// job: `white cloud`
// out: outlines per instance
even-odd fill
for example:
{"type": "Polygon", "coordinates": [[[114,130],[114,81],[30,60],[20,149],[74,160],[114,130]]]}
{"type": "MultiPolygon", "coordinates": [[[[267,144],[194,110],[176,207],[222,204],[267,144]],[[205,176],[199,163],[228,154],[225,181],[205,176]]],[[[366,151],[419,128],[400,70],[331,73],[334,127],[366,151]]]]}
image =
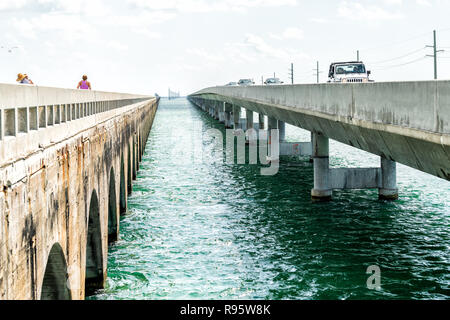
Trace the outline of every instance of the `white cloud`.
{"type": "Polygon", "coordinates": [[[251,34],[247,34],[245,42],[248,46],[257,52],[263,57],[277,59],[287,62],[297,59],[304,59],[309,57],[307,55],[299,51],[292,49],[280,46],[273,46],[268,43],[261,37],[257,35],[251,34]]]}
{"type": "Polygon", "coordinates": [[[304,33],[302,29],[297,28],[293,27],[290,27],[286,29],[280,34],[278,34],[270,33],[270,37],[274,39],[281,40],[302,40],[304,37],[304,33]]]}
{"type": "Polygon", "coordinates": [[[431,2],[427,0],[416,0],[416,2],[418,5],[425,6],[432,6],[431,2]]]}
{"type": "Polygon", "coordinates": [[[213,0],[215,1],[207,0],[128,0],[128,3],[135,6],[152,10],[172,10],[180,12],[190,12],[201,13],[217,11],[244,11],[250,8],[263,7],[297,6],[297,0],[213,0]]]}
{"type": "Polygon", "coordinates": [[[301,40],[304,38],[304,34],[303,30],[294,27],[290,27],[285,30],[282,35],[284,39],[292,39],[301,40]]]}
{"type": "Polygon", "coordinates": [[[310,21],[313,22],[321,24],[326,24],[330,22],[330,20],[329,19],[319,18],[311,18],[310,21]]]}
{"type": "Polygon", "coordinates": [[[51,13],[47,13],[38,15],[30,19],[24,18],[12,18],[9,23],[18,34],[20,36],[29,39],[35,39],[40,36],[44,36],[45,33],[49,33],[60,38],[61,41],[74,43],[78,40],[82,39],[87,41],[96,39],[96,30],[79,15],[51,13]]]}
{"type": "Polygon", "coordinates": [[[339,6],[338,11],[339,16],[348,20],[361,21],[377,22],[387,20],[396,20],[404,18],[403,14],[396,12],[392,12],[378,6],[372,5],[363,4],[359,2],[354,2],[342,1],[339,6]]]}
{"type": "Polygon", "coordinates": [[[9,1],[4,0],[0,1],[0,11],[4,11],[21,9],[22,8],[27,4],[28,0],[21,0],[9,1]]]}
{"type": "Polygon", "coordinates": [[[22,37],[28,39],[36,39],[37,37],[33,23],[25,19],[19,19],[15,17],[13,17],[9,22],[10,26],[14,29],[17,34],[22,37]]]}
{"type": "Polygon", "coordinates": [[[108,47],[118,51],[122,51],[123,52],[128,50],[128,46],[121,43],[117,41],[110,41],[107,45],[108,47]]]}
{"type": "Polygon", "coordinates": [[[403,0],[383,0],[384,3],[388,5],[401,5],[403,4],[403,0]]]}
{"type": "Polygon", "coordinates": [[[144,28],[131,28],[133,29],[129,29],[136,34],[144,36],[150,39],[161,39],[162,37],[161,33],[149,30],[150,29],[144,28]]]}

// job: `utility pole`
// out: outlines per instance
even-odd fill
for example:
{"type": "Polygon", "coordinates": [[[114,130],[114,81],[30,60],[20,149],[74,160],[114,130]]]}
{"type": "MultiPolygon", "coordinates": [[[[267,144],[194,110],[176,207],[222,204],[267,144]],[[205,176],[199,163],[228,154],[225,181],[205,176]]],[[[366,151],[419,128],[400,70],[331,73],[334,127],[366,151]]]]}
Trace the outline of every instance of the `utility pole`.
{"type": "Polygon", "coordinates": [[[288,75],[291,81],[292,86],[294,83],[294,66],[292,62],[291,65],[288,75]]]}
{"type": "Polygon", "coordinates": [[[437,70],[437,54],[440,52],[444,52],[444,50],[437,50],[437,43],[436,30],[433,31],[434,45],[430,46],[426,46],[426,47],[433,48],[434,55],[426,55],[429,57],[433,57],[434,59],[434,79],[436,80],[438,79],[437,70]]]}
{"type": "Polygon", "coordinates": [[[358,49],[357,51],[357,62],[361,61],[360,60],[360,53],[358,49]]]}
{"type": "Polygon", "coordinates": [[[320,71],[319,66],[319,61],[317,61],[317,83],[321,82],[319,80],[319,69],[320,71]]]}
{"type": "Polygon", "coordinates": [[[291,83],[293,86],[294,82],[294,70],[293,63],[291,63],[291,75],[290,73],[291,77],[291,83]]]}
{"type": "Polygon", "coordinates": [[[321,73],[319,67],[319,61],[317,61],[317,69],[313,69],[313,71],[316,71],[317,81],[318,84],[320,82],[319,75],[321,73]]]}

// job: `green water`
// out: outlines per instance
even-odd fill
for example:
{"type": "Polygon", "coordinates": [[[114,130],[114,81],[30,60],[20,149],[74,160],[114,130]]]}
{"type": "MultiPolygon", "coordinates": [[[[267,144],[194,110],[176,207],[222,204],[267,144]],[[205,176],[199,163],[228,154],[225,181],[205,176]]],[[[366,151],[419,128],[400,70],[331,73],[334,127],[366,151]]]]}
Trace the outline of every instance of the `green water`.
{"type": "MultiPolygon", "coordinates": [[[[386,299],[450,299],[450,183],[401,165],[398,169],[400,200],[392,203],[378,201],[377,190],[334,192],[334,202],[314,205],[310,199],[314,170],[307,159],[283,161],[278,175],[271,177],[260,176],[259,166],[243,165],[230,165],[214,162],[214,154],[203,161],[192,160],[193,152],[203,145],[208,150],[208,142],[202,143],[201,133],[211,128],[224,130],[223,126],[182,98],[174,101],[161,100],[129,204],[129,213],[121,219],[121,239],[110,247],[108,261],[108,279],[106,289],[98,293],[93,299],[386,299]],[[381,268],[381,291],[368,290],[366,269],[373,264],[381,268]]],[[[330,147],[332,166],[366,167],[379,165],[378,157],[332,141],[330,147]]],[[[287,139],[293,141],[309,141],[309,132],[287,126],[287,139]]]]}

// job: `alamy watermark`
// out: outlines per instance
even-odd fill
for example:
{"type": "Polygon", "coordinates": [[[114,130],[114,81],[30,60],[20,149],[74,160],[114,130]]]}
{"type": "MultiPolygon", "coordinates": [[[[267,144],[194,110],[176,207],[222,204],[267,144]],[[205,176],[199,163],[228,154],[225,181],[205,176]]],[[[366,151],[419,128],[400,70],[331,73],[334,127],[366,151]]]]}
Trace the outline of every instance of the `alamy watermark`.
{"type": "Polygon", "coordinates": [[[381,271],[380,267],[376,265],[371,265],[373,266],[369,266],[366,272],[367,274],[371,274],[367,281],[367,288],[370,290],[375,290],[380,291],[381,289],[381,271]]]}
{"type": "Polygon", "coordinates": [[[279,157],[280,153],[279,130],[260,130],[250,129],[246,131],[239,129],[226,129],[224,138],[223,130],[213,129],[204,130],[201,122],[194,122],[193,130],[180,132],[173,130],[167,132],[170,154],[168,160],[175,164],[183,165],[208,163],[217,164],[225,163],[230,165],[235,164],[242,165],[246,164],[255,165],[263,165],[260,170],[261,175],[266,176],[273,176],[277,174],[279,170],[279,157]]]}

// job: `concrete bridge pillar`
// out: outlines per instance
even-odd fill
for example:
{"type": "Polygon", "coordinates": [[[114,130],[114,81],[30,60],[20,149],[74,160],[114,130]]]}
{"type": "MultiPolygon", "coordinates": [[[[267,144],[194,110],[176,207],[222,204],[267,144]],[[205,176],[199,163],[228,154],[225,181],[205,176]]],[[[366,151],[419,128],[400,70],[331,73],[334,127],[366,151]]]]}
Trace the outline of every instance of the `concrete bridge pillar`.
{"type": "Polygon", "coordinates": [[[265,128],[265,118],[264,114],[259,113],[258,115],[259,121],[259,130],[264,130],[265,128]]]}
{"type": "Polygon", "coordinates": [[[247,128],[247,130],[255,128],[254,127],[254,116],[253,111],[246,109],[247,128]]]}
{"type": "Polygon", "coordinates": [[[286,123],[282,121],[278,121],[279,134],[280,142],[284,142],[285,141],[285,137],[286,123]]]}
{"type": "Polygon", "coordinates": [[[314,170],[314,188],[311,193],[312,199],[314,201],[320,202],[329,201],[332,199],[332,191],[330,183],[329,156],[329,138],[322,135],[323,134],[315,133],[313,135],[313,148],[314,170]]]}
{"type": "Polygon", "coordinates": [[[219,102],[218,109],[218,114],[219,122],[221,123],[225,123],[225,102],[219,102]]]}
{"type": "Polygon", "coordinates": [[[271,152],[272,148],[271,147],[273,142],[272,139],[272,130],[278,130],[278,120],[274,118],[268,117],[268,132],[269,150],[269,159],[271,156],[271,152]]]}
{"type": "Polygon", "coordinates": [[[213,104],[213,115],[214,119],[219,120],[219,103],[221,102],[214,101],[213,104]]]}
{"type": "Polygon", "coordinates": [[[268,117],[268,128],[269,132],[271,130],[275,130],[279,129],[278,126],[278,120],[274,118],[268,117]]]}
{"type": "Polygon", "coordinates": [[[233,105],[233,125],[234,130],[236,130],[240,129],[240,118],[241,108],[239,106],[233,105]]]}
{"type": "Polygon", "coordinates": [[[209,101],[208,102],[208,112],[211,117],[212,117],[214,116],[213,107],[212,103],[209,101]]]}
{"type": "Polygon", "coordinates": [[[379,190],[379,198],[382,200],[397,200],[399,196],[398,193],[397,183],[396,170],[396,162],[387,159],[381,156],[381,187],[379,190]]]}
{"type": "Polygon", "coordinates": [[[250,110],[246,109],[246,121],[247,119],[246,126],[247,131],[246,134],[246,142],[249,143],[256,143],[257,139],[257,131],[255,130],[254,121],[254,112],[250,110]]]}
{"type": "Polygon", "coordinates": [[[232,117],[233,107],[231,104],[227,103],[225,103],[225,127],[228,128],[232,128],[233,126],[233,121],[232,117]]]}

